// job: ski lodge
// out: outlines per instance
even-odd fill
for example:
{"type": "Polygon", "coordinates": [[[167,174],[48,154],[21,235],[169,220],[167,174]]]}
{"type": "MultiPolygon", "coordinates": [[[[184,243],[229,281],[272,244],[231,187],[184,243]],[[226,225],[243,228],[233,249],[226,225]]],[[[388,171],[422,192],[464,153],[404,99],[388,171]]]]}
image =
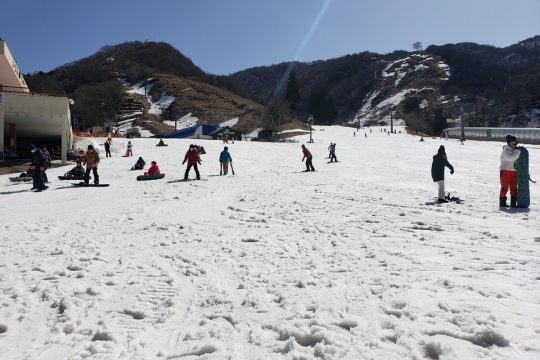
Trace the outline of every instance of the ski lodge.
{"type": "Polygon", "coordinates": [[[17,155],[22,154],[28,154],[26,149],[28,145],[32,143],[38,146],[45,145],[52,150],[60,148],[62,163],[67,162],[67,151],[72,145],[72,139],[71,120],[69,104],[69,99],[65,97],[39,95],[31,93],[5,41],[0,38],[0,161],[6,160],[7,154],[17,155]]]}

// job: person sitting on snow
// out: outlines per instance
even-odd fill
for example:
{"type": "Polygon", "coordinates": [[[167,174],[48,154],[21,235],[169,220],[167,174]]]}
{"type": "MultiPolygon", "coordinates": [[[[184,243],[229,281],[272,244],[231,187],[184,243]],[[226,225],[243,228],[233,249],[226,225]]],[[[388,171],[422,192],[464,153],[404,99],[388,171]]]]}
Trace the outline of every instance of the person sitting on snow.
{"type": "Polygon", "coordinates": [[[85,170],[80,161],[76,161],[76,166],[68,172],[67,172],[65,176],[82,177],[85,175],[85,170]]]}
{"type": "Polygon", "coordinates": [[[142,157],[139,157],[139,158],[136,163],[131,169],[132,170],[142,170],[146,164],[142,157]]]}
{"type": "Polygon", "coordinates": [[[151,163],[151,167],[149,168],[147,172],[144,173],[145,176],[152,175],[161,175],[159,167],[156,162],[157,161],[152,161],[151,163]]]}
{"type": "Polygon", "coordinates": [[[160,139],[158,144],[156,145],[159,146],[166,146],[166,145],[162,139],[160,139]]]}

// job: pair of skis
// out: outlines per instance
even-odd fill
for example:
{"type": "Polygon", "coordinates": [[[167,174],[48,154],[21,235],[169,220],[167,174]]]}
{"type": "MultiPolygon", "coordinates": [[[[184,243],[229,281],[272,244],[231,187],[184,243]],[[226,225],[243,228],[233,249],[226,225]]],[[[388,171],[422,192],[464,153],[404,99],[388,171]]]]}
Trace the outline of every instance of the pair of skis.
{"type": "MultiPolygon", "coordinates": [[[[224,163],[220,162],[220,176],[224,175],[223,174],[223,164],[224,163]]],[[[232,162],[230,162],[230,164],[231,170],[233,175],[235,175],[235,174],[232,162]]]]}

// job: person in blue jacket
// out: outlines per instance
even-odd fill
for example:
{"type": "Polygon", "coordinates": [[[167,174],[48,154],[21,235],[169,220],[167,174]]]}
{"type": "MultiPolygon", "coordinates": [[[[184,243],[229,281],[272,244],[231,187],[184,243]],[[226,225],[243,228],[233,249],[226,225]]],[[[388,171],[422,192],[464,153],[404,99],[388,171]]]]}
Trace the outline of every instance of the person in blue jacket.
{"type": "Polygon", "coordinates": [[[445,195],[444,172],[446,166],[450,169],[450,174],[454,174],[454,169],[452,165],[448,161],[446,156],[445,149],[443,145],[441,145],[438,150],[437,154],[433,156],[433,161],[431,169],[432,180],[438,184],[438,203],[444,203],[449,202],[445,199],[445,195]]]}
{"type": "Polygon", "coordinates": [[[225,146],[223,151],[220,153],[219,162],[220,160],[221,169],[220,174],[227,175],[228,173],[229,162],[233,163],[232,162],[232,158],[229,152],[228,151],[228,147],[225,146]]]}

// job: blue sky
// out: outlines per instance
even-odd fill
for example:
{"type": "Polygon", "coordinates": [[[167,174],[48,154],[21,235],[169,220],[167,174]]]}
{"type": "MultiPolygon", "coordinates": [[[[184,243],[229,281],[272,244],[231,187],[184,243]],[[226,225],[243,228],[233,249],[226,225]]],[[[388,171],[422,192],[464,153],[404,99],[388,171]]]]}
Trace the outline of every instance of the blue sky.
{"type": "Polygon", "coordinates": [[[205,71],[214,74],[227,74],[250,67],[268,65],[295,59],[306,61],[326,59],[364,51],[385,53],[400,49],[411,50],[412,42],[419,41],[425,45],[452,43],[468,41],[499,46],[507,46],[535,35],[540,35],[540,0],[324,0],[91,0],[87,1],[67,0],[2,0],[0,7],[0,37],[6,40],[23,72],[48,71],[66,63],[91,55],[103,46],[134,40],[164,41],[170,43],[205,71]]]}

